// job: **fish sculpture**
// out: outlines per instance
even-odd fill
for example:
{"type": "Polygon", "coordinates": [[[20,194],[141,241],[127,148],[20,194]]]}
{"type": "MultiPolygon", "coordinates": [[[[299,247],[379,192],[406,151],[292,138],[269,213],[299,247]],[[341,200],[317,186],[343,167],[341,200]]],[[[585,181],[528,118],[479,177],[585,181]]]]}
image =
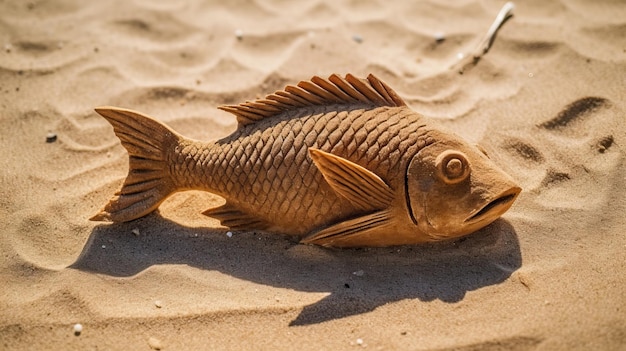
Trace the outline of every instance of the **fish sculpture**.
{"type": "Polygon", "coordinates": [[[295,236],[302,243],[333,247],[358,247],[403,245],[451,239],[471,233],[491,223],[511,207],[521,190],[514,180],[493,163],[483,150],[436,126],[434,122],[415,112],[387,85],[373,75],[361,79],[349,74],[345,78],[335,74],[325,79],[316,76],[255,101],[219,108],[235,115],[239,125],[231,135],[213,142],[204,142],[187,139],[155,119],[130,110],[112,107],[95,108],[111,125],[129,154],[129,173],[121,189],[100,212],[90,219],[97,221],[127,222],[151,213],[173,192],[193,189],[207,191],[225,198],[225,204],[202,213],[220,220],[221,224],[234,230],[258,230],[295,236]]]}

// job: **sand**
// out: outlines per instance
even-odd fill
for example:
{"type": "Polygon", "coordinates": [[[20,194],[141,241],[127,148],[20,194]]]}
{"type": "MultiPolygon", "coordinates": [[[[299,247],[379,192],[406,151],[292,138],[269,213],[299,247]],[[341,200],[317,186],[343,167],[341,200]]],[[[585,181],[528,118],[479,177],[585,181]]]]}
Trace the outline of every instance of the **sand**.
{"type": "Polygon", "coordinates": [[[340,349],[407,350],[618,350],[626,348],[626,188],[624,150],[626,143],[626,7],[621,0],[526,1],[517,3],[513,17],[503,25],[490,51],[474,66],[458,74],[458,53],[472,53],[504,3],[499,1],[231,1],[127,1],[92,2],[60,1],[0,1],[0,227],[0,350],[182,350],[186,349],[241,350],[336,350],[340,349]],[[114,105],[139,110],[159,118],[184,135],[206,141],[224,136],[235,130],[235,118],[215,107],[259,97],[314,75],[327,76],[332,73],[375,74],[395,89],[415,110],[442,121],[450,130],[484,146],[494,160],[517,179],[525,191],[510,211],[489,227],[456,242],[383,249],[331,250],[296,244],[286,238],[265,233],[233,232],[199,212],[222,203],[219,197],[200,192],[178,193],[162,205],[160,212],[127,224],[108,225],[88,221],[120,185],[127,171],[127,157],[107,122],[92,110],[99,105],[114,105]]]}

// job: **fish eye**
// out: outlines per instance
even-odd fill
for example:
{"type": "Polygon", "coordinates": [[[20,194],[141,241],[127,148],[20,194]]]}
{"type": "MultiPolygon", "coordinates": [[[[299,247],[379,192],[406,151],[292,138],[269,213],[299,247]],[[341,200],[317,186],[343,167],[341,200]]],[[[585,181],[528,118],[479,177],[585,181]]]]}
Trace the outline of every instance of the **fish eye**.
{"type": "Polygon", "coordinates": [[[446,150],[439,155],[436,160],[436,166],[439,177],[447,184],[455,184],[464,181],[470,175],[470,166],[466,156],[462,152],[451,150],[446,150]]]}

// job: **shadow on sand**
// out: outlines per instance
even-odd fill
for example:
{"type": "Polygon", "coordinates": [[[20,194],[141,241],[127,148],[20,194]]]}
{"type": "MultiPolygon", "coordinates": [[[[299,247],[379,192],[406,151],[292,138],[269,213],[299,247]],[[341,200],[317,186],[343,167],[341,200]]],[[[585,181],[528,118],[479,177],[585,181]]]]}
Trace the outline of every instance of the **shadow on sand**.
{"type": "Polygon", "coordinates": [[[183,264],[207,270],[216,270],[235,277],[262,284],[308,292],[329,292],[328,296],[313,304],[305,307],[291,325],[306,325],[368,312],[389,302],[417,298],[424,301],[439,299],[450,304],[462,300],[467,292],[503,282],[522,264],[517,234],[509,223],[502,218],[473,235],[451,242],[392,248],[333,250],[297,244],[284,237],[260,233],[238,233],[228,239],[224,230],[207,228],[189,228],[154,214],[145,218],[124,224],[101,225],[95,228],[77,261],[69,268],[121,277],[132,276],[153,265],[164,264],[183,264]],[[139,237],[130,233],[136,227],[143,233],[139,237]]]}

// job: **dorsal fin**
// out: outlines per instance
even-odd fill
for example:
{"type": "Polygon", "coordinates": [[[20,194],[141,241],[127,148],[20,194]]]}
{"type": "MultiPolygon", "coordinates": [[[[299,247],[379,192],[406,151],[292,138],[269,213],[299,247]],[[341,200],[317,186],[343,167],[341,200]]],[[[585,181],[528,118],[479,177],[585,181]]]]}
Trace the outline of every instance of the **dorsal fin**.
{"type": "Polygon", "coordinates": [[[240,126],[245,125],[289,111],[309,106],[320,106],[336,104],[370,104],[374,107],[381,106],[406,106],[405,102],[387,85],[372,74],[365,79],[360,79],[350,74],[343,78],[334,73],[326,80],[315,75],[310,81],[302,81],[295,86],[289,85],[284,90],[273,93],[260,100],[250,101],[237,105],[220,106],[218,108],[231,113],[235,115],[240,126]]]}

